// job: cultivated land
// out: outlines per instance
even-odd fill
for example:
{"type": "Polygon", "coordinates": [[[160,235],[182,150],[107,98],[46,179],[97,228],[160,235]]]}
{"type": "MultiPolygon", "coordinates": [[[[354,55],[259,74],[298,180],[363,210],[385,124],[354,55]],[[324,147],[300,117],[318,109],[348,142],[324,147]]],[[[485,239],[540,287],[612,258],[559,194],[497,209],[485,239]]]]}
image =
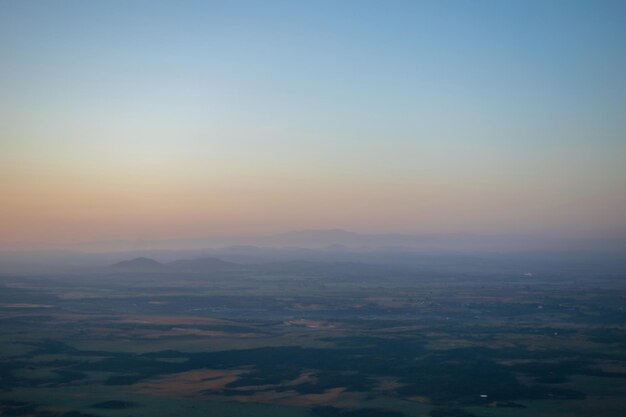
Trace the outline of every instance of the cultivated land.
{"type": "Polygon", "coordinates": [[[118,268],[44,276],[4,276],[0,277],[0,415],[57,417],[118,416],[279,416],[341,417],[414,416],[447,417],[496,416],[621,416],[626,408],[626,295],[623,277],[599,274],[587,278],[582,274],[530,274],[506,272],[426,274],[415,271],[344,265],[287,263],[283,266],[223,268],[208,272],[152,271],[118,268]]]}

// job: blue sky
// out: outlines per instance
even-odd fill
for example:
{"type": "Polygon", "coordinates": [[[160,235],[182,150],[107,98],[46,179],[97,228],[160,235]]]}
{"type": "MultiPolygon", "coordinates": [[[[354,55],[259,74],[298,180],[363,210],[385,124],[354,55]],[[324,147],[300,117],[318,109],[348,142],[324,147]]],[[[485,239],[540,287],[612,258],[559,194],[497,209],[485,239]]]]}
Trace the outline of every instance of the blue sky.
{"type": "Polygon", "coordinates": [[[9,242],[146,236],[177,237],[198,234],[276,231],[307,227],[339,227],[365,231],[592,234],[626,233],[626,135],[626,3],[618,1],[209,1],[4,1],[0,3],[0,164],[0,191],[11,198],[1,213],[12,220],[3,232],[9,242]]]}

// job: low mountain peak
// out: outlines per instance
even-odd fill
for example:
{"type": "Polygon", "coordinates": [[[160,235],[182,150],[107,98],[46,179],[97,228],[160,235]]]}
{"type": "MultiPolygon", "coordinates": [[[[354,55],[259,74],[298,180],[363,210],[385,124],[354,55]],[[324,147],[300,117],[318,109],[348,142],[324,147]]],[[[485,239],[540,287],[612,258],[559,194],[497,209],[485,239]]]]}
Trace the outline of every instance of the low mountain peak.
{"type": "Polygon", "coordinates": [[[155,260],[150,258],[144,257],[139,257],[132,259],[119,262],[112,265],[111,266],[115,268],[139,268],[156,267],[160,267],[164,265],[155,260]]]}

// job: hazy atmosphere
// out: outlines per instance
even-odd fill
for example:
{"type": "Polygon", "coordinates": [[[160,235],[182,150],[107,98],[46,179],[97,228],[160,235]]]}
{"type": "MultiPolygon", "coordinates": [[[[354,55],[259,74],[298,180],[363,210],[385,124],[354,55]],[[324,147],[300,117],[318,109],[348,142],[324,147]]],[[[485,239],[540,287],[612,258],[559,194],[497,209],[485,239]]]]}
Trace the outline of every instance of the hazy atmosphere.
{"type": "Polygon", "coordinates": [[[0,0],[0,417],[623,417],[626,409],[626,0],[0,0]]]}
{"type": "Polygon", "coordinates": [[[626,5],[619,1],[185,1],[19,1],[0,1],[0,244],[2,249],[63,248],[104,241],[147,242],[226,236],[257,236],[309,229],[345,229],[357,233],[454,234],[545,236],[556,239],[624,239],[626,227],[626,5]]]}

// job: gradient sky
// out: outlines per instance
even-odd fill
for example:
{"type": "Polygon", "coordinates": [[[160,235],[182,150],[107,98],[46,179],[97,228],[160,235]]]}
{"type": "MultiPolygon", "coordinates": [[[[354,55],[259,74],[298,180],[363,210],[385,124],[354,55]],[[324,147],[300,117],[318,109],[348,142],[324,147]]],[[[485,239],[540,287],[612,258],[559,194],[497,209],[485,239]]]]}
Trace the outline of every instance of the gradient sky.
{"type": "Polygon", "coordinates": [[[221,234],[252,234],[308,228],[343,228],[361,232],[448,233],[453,232],[543,234],[562,236],[626,236],[626,1],[166,1],[58,1],[1,0],[0,13],[0,248],[118,239],[169,239],[221,234]]]}

